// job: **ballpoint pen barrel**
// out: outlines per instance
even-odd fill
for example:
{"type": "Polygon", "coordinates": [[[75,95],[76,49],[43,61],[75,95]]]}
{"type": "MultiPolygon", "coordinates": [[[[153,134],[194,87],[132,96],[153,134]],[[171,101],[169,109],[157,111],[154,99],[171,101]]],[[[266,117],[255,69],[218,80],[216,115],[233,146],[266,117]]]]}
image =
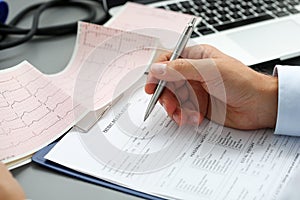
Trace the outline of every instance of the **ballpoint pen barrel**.
{"type": "MultiPolygon", "coordinates": [[[[177,59],[181,54],[187,43],[192,33],[194,25],[196,21],[196,20],[194,17],[185,28],[177,43],[173,52],[171,56],[170,61],[177,59]]],[[[159,81],[158,85],[149,103],[145,114],[144,121],[146,120],[152,111],[156,104],[160,96],[163,91],[166,84],[166,81],[161,81],[163,80],[159,81]]]]}
{"type": "Polygon", "coordinates": [[[144,121],[146,120],[154,108],[160,96],[164,89],[167,82],[165,81],[160,80],[152,97],[150,100],[150,101],[146,110],[146,112],[144,117],[144,121]]]}
{"type": "Polygon", "coordinates": [[[171,56],[169,61],[175,60],[176,59],[180,56],[186,45],[188,41],[193,30],[193,28],[189,26],[187,27],[186,27],[184,32],[186,33],[182,35],[181,36],[178,43],[177,44],[174,51],[171,56]]]}

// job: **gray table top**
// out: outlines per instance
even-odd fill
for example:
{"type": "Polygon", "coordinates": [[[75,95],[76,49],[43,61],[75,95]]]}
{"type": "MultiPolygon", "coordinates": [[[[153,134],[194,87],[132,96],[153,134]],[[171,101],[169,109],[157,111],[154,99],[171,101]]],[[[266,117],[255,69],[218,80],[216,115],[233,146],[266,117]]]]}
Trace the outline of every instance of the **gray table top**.
{"type": "MultiPolygon", "coordinates": [[[[134,200],[139,198],[132,196],[96,185],[88,183],[66,176],[33,163],[29,163],[12,171],[13,175],[20,183],[24,189],[28,199],[38,200],[69,199],[75,200],[90,199],[123,199],[134,200]]],[[[1,51],[0,56],[0,69],[11,67],[25,60],[27,60],[37,68],[44,73],[51,74],[59,72],[64,69],[71,57],[76,39],[76,35],[68,35],[59,37],[45,38],[39,38],[21,45],[17,47],[1,51]]],[[[50,25],[73,21],[81,18],[86,15],[83,11],[75,9],[53,9],[46,12],[41,16],[40,24],[50,25]]],[[[22,0],[12,1],[8,0],[10,9],[9,20],[18,12],[27,6],[42,1],[40,0],[22,0]]],[[[297,187],[300,179],[300,173],[298,173],[291,182],[287,185],[286,194],[289,194],[288,199],[299,199],[297,187]]],[[[22,21],[21,26],[28,27],[31,21],[29,17],[22,21]]],[[[299,58],[296,63],[300,63],[299,58]]],[[[287,199],[286,195],[283,199],[287,199]]]]}
{"type": "MultiPolygon", "coordinates": [[[[126,199],[130,200],[139,199],[139,198],[82,181],[66,176],[40,166],[34,163],[30,163],[17,169],[12,170],[13,175],[20,183],[24,189],[28,199],[38,200],[69,199],[75,200],[90,199],[126,199]]],[[[17,47],[1,51],[0,56],[0,69],[11,67],[25,60],[27,60],[42,72],[50,74],[56,73],[64,69],[71,57],[76,39],[76,35],[68,35],[66,36],[48,38],[39,38],[21,45],[17,47]]],[[[87,15],[82,10],[71,8],[69,9],[65,8],[63,9],[51,9],[45,12],[41,17],[40,24],[49,25],[75,21],[87,15]]],[[[12,1],[8,0],[10,11],[8,21],[17,13],[27,6],[42,1],[40,0],[22,0],[12,1]]],[[[31,18],[26,18],[21,24],[22,27],[28,27],[31,22],[31,18]]]]}

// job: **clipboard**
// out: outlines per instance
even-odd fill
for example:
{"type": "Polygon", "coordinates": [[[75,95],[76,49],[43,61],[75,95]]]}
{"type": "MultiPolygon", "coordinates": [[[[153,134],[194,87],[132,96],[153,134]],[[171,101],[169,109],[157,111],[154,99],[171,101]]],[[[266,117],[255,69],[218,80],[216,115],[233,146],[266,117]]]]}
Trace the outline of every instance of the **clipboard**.
{"type": "Polygon", "coordinates": [[[145,193],[135,190],[122,186],[97,178],[84,174],[74,170],[68,168],[53,162],[45,159],[44,156],[55,146],[57,142],[54,142],[38,151],[32,156],[32,161],[40,165],[51,169],[75,178],[94,184],[121,192],[145,199],[158,200],[166,200],[166,199],[149,194],[145,193]]]}
{"type": "Polygon", "coordinates": [[[78,128],[81,132],[86,133],[90,130],[105,113],[116,103],[122,98],[123,94],[123,93],[121,94],[106,105],[99,109],[94,111],[89,111],[81,120],[77,122],[74,126],[78,128]]]}

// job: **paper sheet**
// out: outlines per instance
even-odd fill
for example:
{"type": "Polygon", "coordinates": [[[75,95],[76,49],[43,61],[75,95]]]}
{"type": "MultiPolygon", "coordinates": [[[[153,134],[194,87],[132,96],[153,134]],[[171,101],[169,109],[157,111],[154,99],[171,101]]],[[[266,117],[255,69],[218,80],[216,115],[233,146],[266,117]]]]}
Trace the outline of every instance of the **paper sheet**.
{"type": "MultiPolygon", "coordinates": [[[[119,29],[138,33],[146,35],[160,39],[161,47],[165,49],[173,49],[176,44],[179,37],[182,32],[187,24],[194,16],[177,12],[154,8],[147,6],[131,2],[127,2],[123,7],[119,13],[108,21],[105,25],[106,26],[119,29]]],[[[197,18],[196,26],[201,20],[201,18],[197,18]]],[[[189,41],[188,45],[191,45],[191,41],[189,41]]]]}
{"type": "MultiPolygon", "coordinates": [[[[140,77],[148,66],[152,59],[157,46],[157,39],[147,36],[119,30],[114,28],[123,29],[127,26],[127,30],[141,28],[145,26],[144,21],[152,23],[150,33],[155,33],[151,36],[157,36],[164,42],[164,46],[169,49],[175,45],[180,33],[186,24],[191,18],[191,16],[161,10],[144,8],[144,12],[142,16],[135,12],[139,10],[142,5],[134,4],[128,4],[128,9],[125,14],[132,11],[132,15],[128,15],[130,21],[145,16],[138,21],[141,23],[130,26],[125,24],[127,19],[122,14],[111,24],[113,28],[107,28],[83,22],[79,23],[77,38],[72,58],[65,70],[57,74],[51,75],[45,75],[37,71],[28,63],[22,63],[18,68],[22,68],[31,67],[33,70],[28,75],[29,77],[34,76],[33,72],[41,76],[43,81],[48,82],[42,88],[38,89],[40,93],[46,96],[51,93],[50,88],[60,88],[59,92],[54,94],[60,98],[50,98],[46,100],[53,103],[63,100],[62,95],[70,97],[73,108],[80,107],[71,118],[64,119],[65,115],[57,117],[66,124],[54,126],[56,117],[51,111],[51,115],[46,112],[47,106],[39,106],[32,98],[26,99],[26,91],[19,90],[15,90],[12,97],[19,101],[24,99],[24,102],[18,102],[18,105],[22,106],[24,113],[17,117],[12,110],[8,110],[0,107],[0,112],[3,117],[1,122],[0,147],[0,160],[6,163],[14,161],[31,154],[60,136],[71,127],[79,120],[90,110],[97,110],[104,106],[118,96],[140,77]],[[176,18],[176,24],[173,19],[171,24],[169,19],[176,18]],[[30,125],[30,127],[24,126],[24,123],[30,125]],[[46,127],[47,133],[43,131],[46,127]],[[26,103],[27,107],[23,107],[26,103]],[[46,120],[45,124],[42,120],[46,120]],[[48,130],[47,127],[52,128],[48,130]]],[[[15,83],[7,82],[1,86],[2,92],[8,88],[14,88],[15,83]]],[[[59,108],[60,112],[67,112],[70,107],[66,107],[62,106],[59,108]]],[[[17,76],[18,70],[11,70],[12,76],[17,76]]],[[[2,103],[4,107],[7,103],[2,94],[2,103]]],[[[6,76],[7,70],[5,70],[0,73],[6,76]]],[[[28,80],[23,80],[25,85],[28,80]]]]}
{"type": "Polygon", "coordinates": [[[288,181],[299,159],[299,147],[300,143],[299,138],[274,135],[272,131],[266,129],[251,131],[243,131],[227,128],[205,120],[198,128],[180,129],[166,115],[161,107],[157,106],[150,117],[145,123],[141,120],[150,96],[143,93],[141,86],[131,90],[107,115],[94,126],[88,134],[82,135],[74,129],[63,138],[45,157],[50,160],[72,169],[134,189],[159,196],[175,199],[226,199],[230,200],[239,199],[276,199],[288,181]],[[173,144],[182,144],[179,147],[173,144]],[[175,150],[180,147],[180,151],[175,150]]]}
{"type": "Polygon", "coordinates": [[[151,62],[155,52],[157,43],[157,39],[147,36],[119,30],[112,28],[108,28],[88,23],[80,22],[78,29],[78,35],[74,52],[71,60],[65,70],[57,74],[49,75],[54,84],[61,88],[74,99],[83,104],[91,110],[96,110],[105,105],[118,95],[115,89],[119,83],[125,76],[129,76],[129,72],[135,69],[135,73],[131,77],[127,77],[128,81],[119,91],[125,90],[142,76],[142,75],[151,62]]]}
{"type": "MultiPolygon", "coordinates": [[[[275,136],[271,130],[241,131],[220,126],[206,120],[199,127],[179,128],[167,117],[162,108],[157,106],[146,122],[141,121],[150,97],[144,94],[142,83],[139,87],[133,88],[92,128],[88,134],[82,134],[74,129],[63,138],[49,153],[46,158],[72,169],[131,188],[155,195],[173,199],[247,199],[276,199],[284,188],[299,159],[299,139],[286,136],[275,136]]],[[[109,22],[106,26],[139,32],[161,38],[162,48],[171,49],[190,16],[184,16],[146,7],[128,2],[120,14],[109,22]],[[172,15],[171,20],[167,18],[172,15]]]]}
{"type": "Polygon", "coordinates": [[[134,31],[140,29],[152,29],[169,30],[181,33],[186,25],[194,16],[177,12],[169,11],[162,9],[151,8],[151,7],[140,4],[129,2],[127,2],[119,13],[109,21],[106,24],[106,26],[128,31],[134,31]]]}
{"type": "Polygon", "coordinates": [[[27,62],[23,62],[16,67],[1,71],[0,76],[0,133],[0,160],[7,162],[21,158],[34,152],[53,141],[71,128],[74,122],[87,110],[79,104],[75,105],[71,97],[62,90],[57,87],[40,72],[27,62]]]}
{"type": "Polygon", "coordinates": [[[79,24],[76,44],[72,59],[69,64],[63,72],[53,75],[44,75],[27,62],[24,62],[12,68],[0,71],[0,160],[6,163],[13,163],[13,161],[29,155],[55,140],[69,129],[89,111],[98,109],[104,106],[118,96],[137,80],[144,72],[152,60],[156,47],[157,40],[148,36],[127,32],[88,23],[80,22],[79,24]]]}

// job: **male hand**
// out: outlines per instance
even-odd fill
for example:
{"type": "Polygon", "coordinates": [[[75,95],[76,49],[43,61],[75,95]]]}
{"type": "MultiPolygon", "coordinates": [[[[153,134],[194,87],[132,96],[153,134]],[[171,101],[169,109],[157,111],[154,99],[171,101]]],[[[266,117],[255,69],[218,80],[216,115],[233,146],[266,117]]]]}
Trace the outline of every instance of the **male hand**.
{"type": "Polygon", "coordinates": [[[241,129],[246,129],[271,128],[275,127],[277,114],[277,98],[278,87],[277,78],[256,72],[239,61],[221,52],[212,46],[206,45],[196,45],[185,49],[182,54],[182,58],[172,61],[168,61],[172,53],[164,53],[158,58],[158,62],[152,65],[145,88],[146,93],[153,94],[159,80],[164,80],[168,82],[167,86],[159,100],[167,112],[169,116],[175,120],[177,124],[181,125],[186,124],[200,124],[205,117],[220,124],[230,127],[241,129]]]}

